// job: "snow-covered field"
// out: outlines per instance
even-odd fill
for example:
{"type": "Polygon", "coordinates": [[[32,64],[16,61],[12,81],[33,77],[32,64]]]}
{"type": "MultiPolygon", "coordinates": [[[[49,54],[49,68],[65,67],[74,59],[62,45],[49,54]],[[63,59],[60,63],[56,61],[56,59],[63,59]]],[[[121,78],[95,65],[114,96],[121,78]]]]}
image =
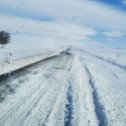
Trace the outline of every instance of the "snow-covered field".
{"type": "MultiPolygon", "coordinates": [[[[50,57],[56,56],[58,55],[65,50],[69,48],[68,47],[64,47],[64,48],[61,49],[61,48],[49,51],[44,52],[40,54],[38,54],[31,56],[27,56],[27,58],[25,54],[24,57],[25,58],[16,59],[12,59],[11,56],[7,56],[7,59],[5,61],[1,61],[0,64],[0,75],[1,75],[5,74],[10,73],[17,70],[25,67],[29,65],[31,65],[35,63],[50,57]]],[[[0,56],[2,57],[4,55],[4,57],[6,53],[4,53],[0,56]]]]}
{"type": "Polygon", "coordinates": [[[110,63],[117,64],[122,65],[120,66],[125,66],[124,70],[125,68],[126,70],[126,48],[118,48],[116,49],[112,48],[114,49],[110,48],[94,48],[92,49],[88,48],[86,49],[81,49],[84,51],[89,54],[94,56],[99,59],[103,60],[110,63]]]}
{"type": "Polygon", "coordinates": [[[126,63],[124,58],[126,55],[126,50],[112,49],[96,49],[78,48],[76,49],[72,49],[72,52],[68,53],[62,53],[56,57],[50,58],[23,71],[19,72],[15,75],[11,76],[5,81],[0,83],[0,126],[126,126],[126,92],[125,94],[126,87],[126,71],[125,67],[126,63]],[[112,61],[109,61],[110,57],[112,61]],[[119,56],[117,55],[119,52],[119,56]],[[120,54],[123,53],[123,55],[120,54]]]}

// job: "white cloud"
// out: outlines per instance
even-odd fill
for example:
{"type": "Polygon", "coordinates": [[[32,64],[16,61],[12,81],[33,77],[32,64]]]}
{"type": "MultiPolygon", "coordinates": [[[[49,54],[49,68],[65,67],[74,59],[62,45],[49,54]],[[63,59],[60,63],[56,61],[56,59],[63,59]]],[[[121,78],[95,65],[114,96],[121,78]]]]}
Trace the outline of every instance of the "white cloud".
{"type": "Polygon", "coordinates": [[[109,37],[120,38],[126,35],[126,33],[119,31],[105,31],[107,32],[103,32],[103,36],[104,35],[109,37]]]}
{"type": "Polygon", "coordinates": [[[0,28],[3,29],[7,30],[11,32],[19,31],[20,35],[24,36],[28,38],[23,41],[29,40],[27,41],[31,41],[30,36],[34,37],[38,42],[39,40],[46,41],[50,41],[53,43],[56,41],[61,41],[62,38],[62,42],[75,41],[79,42],[84,40],[88,40],[89,36],[97,34],[96,30],[94,29],[104,29],[112,32],[103,32],[104,35],[110,37],[115,38],[119,38],[125,35],[126,29],[126,14],[122,11],[117,10],[119,9],[112,8],[106,4],[102,4],[98,2],[96,2],[92,0],[17,0],[1,0],[0,3],[2,5],[4,5],[4,7],[9,7],[14,8],[15,11],[17,8],[17,13],[18,15],[18,11],[24,10],[32,13],[33,12],[46,15],[53,17],[56,21],[48,22],[31,20],[26,18],[12,17],[2,16],[4,15],[0,14],[0,28]]]}
{"type": "Polygon", "coordinates": [[[46,0],[47,1],[41,0],[2,0],[0,3],[6,5],[11,6],[17,8],[34,11],[40,13],[45,13],[48,15],[52,16],[57,19],[60,20],[62,20],[70,22],[74,22],[80,25],[87,25],[96,28],[102,28],[112,30],[126,31],[126,14],[123,12],[115,9],[103,4],[101,4],[97,2],[86,0],[46,0]],[[75,17],[77,18],[74,18],[75,17]]]}
{"type": "Polygon", "coordinates": [[[95,35],[96,33],[96,31],[88,27],[81,26],[77,24],[73,23],[58,21],[47,22],[45,21],[36,21],[28,19],[23,18],[19,18],[10,16],[1,16],[0,19],[0,27],[1,29],[5,29],[11,32],[19,31],[20,33],[27,34],[43,36],[54,37],[64,38],[75,39],[79,39],[79,40],[83,39],[87,39],[87,37],[91,35],[95,35]]]}
{"type": "Polygon", "coordinates": [[[41,21],[33,20],[25,18],[17,18],[19,17],[1,15],[0,20],[0,30],[5,30],[11,33],[12,35],[12,40],[14,41],[21,42],[21,41],[24,43],[29,42],[29,44],[34,41],[36,44],[36,42],[40,43],[42,41],[51,43],[52,41],[52,44],[56,44],[56,41],[60,41],[61,43],[65,43],[67,44],[72,41],[81,41],[88,40],[88,37],[94,35],[98,33],[93,29],[89,27],[80,26],[80,25],[73,23],[62,21],[54,21],[50,22],[46,21],[41,21]]]}

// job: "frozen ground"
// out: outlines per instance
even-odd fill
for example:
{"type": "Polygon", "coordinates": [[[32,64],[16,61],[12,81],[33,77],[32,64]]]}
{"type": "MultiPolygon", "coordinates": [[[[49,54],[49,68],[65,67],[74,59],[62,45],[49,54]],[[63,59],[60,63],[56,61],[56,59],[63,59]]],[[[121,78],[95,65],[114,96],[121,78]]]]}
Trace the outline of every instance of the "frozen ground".
{"type": "MultiPolygon", "coordinates": [[[[100,52],[91,50],[86,48],[84,49],[73,49],[71,53],[63,53],[55,57],[50,58],[35,65],[22,71],[18,72],[14,75],[10,76],[7,80],[0,82],[0,121],[0,126],[126,126],[126,96],[125,92],[126,88],[126,70],[120,66],[125,66],[125,64],[121,58],[117,61],[117,58],[113,56],[114,51],[110,51],[110,55],[105,54],[101,48],[100,52]],[[112,58],[113,62],[108,61],[108,58],[112,58]]],[[[114,50],[118,52],[117,48],[114,50]]],[[[124,53],[126,52],[124,49],[124,53]]]]}
{"type": "Polygon", "coordinates": [[[68,47],[64,47],[64,48],[61,49],[61,48],[49,51],[44,52],[40,54],[37,54],[32,56],[28,56],[24,55],[24,58],[21,58],[17,57],[20,59],[12,59],[11,56],[7,56],[6,57],[6,53],[1,54],[1,58],[3,55],[7,58],[5,61],[1,61],[0,64],[0,75],[6,74],[17,70],[27,66],[35,63],[45,59],[51,57],[58,55],[65,50],[69,48],[68,47]]]}
{"type": "Polygon", "coordinates": [[[116,48],[118,49],[112,48],[114,49],[110,48],[88,48],[84,49],[81,49],[84,51],[89,54],[94,56],[99,59],[104,60],[104,61],[116,64],[121,64],[119,65],[125,66],[125,70],[126,68],[126,48],[116,48]]]}

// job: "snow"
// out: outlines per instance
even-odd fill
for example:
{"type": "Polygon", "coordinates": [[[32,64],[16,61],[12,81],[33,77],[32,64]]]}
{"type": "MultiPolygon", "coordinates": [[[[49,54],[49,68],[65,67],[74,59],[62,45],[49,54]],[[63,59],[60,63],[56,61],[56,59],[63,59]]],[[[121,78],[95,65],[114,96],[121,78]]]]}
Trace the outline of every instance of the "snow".
{"type": "Polygon", "coordinates": [[[73,85],[72,83],[73,90],[74,94],[73,92],[73,98],[74,96],[73,101],[74,102],[73,105],[74,109],[73,122],[72,120],[73,125],[79,125],[77,126],[87,125],[85,126],[92,125],[90,126],[97,125],[98,123],[98,122],[94,109],[93,99],[92,94],[92,90],[90,86],[88,81],[88,77],[86,72],[82,64],[77,56],[76,56],[73,62],[73,66],[71,67],[73,67],[71,72],[71,76],[70,80],[71,78],[73,85]]]}
{"type": "Polygon", "coordinates": [[[13,71],[17,70],[24,67],[40,61],[50,57],[51,57],[61,54],[59,53],[63,51],[67,48],[62,48],[64,49],[59,49],[51,51],[44,52],[44,53],[32,56],[26,57],[22,59],[18,59],[10,61],[10,63],[6,62],[4,62],[0,63],[0,75],[12,72],[13,71]]]}
{"type": "Polygon", "coordinates": [[[122,65],[126,65],[126,57],[125,59],[126,55],[126,49],[124,48],[125,49],[121,48],[116,48],[118,49],[110,48],[91,48],[93,49],[88,48],[85,50],[89,53],[93,54],[95,56],[102,58],[107,61],[114,62],[115,62],[122,65]]]}
{"type": "Polygon", "coordinates": [[[11,41],[5,48],[0,48],[0,126],[126,126],[126,49],[119,48],[107,48],[107,45],[119,46],[126,45],[124,44],[126,29],[126,15],[122,12],[100,3],[94,1],[74,0],[39,0],[35,1],[27,0],[0,0],[0,30],[4,30],[10,33],[11,41]],[[72,49],[68,51],[68,47],[64,47],[64,46],[72,45],[72,49]],[[5,78],[4,80],[2,77],[3,73],[5,78]],[[106,44],[106,47],[105,47],[101,44],[106,44]],[[14,70],[13,74],[10,73],[14,70]]]}
{"type": "Polygon", "coordinates": [[[23,75],[17,75],[17,77],[11,77],[9,81],[5,81],[0,87],[0,93],[4,96],[5,94],[4,100],[0,104],[0,125],[5,126],[40,126],[38,125],[47,126],[101,126],[125,126],[126,124],[125,117],[126,119],[126,106],[125,108],[126,100],[126,96],[125,92],[126,86],[126,73],[125,69],[120,68],[119,66],[98,58],[97,59],[97,55],[106,59],[111,57],[117,63],[121,65],[125,65],[126,64],[121,62],[123,57],[120,56],[120,59],[117,60],[114,56],[117,52],[125,52],[125,50],[118,49],[114,49],[90,48],[75,48],[68,53],[57,54],[57,56],[41,62],[33,67],[29,68],[24,71],[23,75]],[[10,93],[6,85],[10,85],[14,92],[10,93]],[[105,50],[109,52],[105,54],[105,50]]]}
{"type": "MultiPolygon", "coordinates": [[[[87,66],[91,73],[91,74],[93,77],[95,85],[95,89],[97,90],[99,102],[100,102],[105,113],[107,118],[108,124],[108,126],[123,126],[126,124],[125,120],[126,116],[126,108],[125,106],[126,102],[125,98],[126,100],[125,90],[126,86],[125,81],[126,83],[126,77],[125,70],[120,68],[119,67],[101,60],[100,60],[93,56],[82,51],[78,51],[78,55],[82,56],[81,57],[82,62],[87,66]]],[[[104,50],[103,53],[99,54],[104,56],[104,50]]],[[[117,52],[119,51],[115,49],[117,52]]],[[[113,59],[112,55],[110,55],[113,59]]],[[[120,64],[122,63],[120,62],[119,62],[120,64]]],[[[112,52],[114,53],[113,50],[112,52]]]]}

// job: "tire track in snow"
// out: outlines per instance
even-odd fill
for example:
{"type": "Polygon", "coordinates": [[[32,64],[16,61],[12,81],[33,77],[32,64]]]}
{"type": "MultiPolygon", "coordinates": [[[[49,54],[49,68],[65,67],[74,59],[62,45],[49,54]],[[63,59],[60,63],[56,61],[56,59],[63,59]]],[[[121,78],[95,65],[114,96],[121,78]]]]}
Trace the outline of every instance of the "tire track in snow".
{"type": "Polygon", "coordinates": [[[66,107],[65,118],[65,122],[64,126],[72,126],[73,110],[73,104],[72,91],[72,86],[70,81],[68,81],[69,85],[67,92],[67,102],[66,107]]]}
{"type": "MultiPolygon", "coordinates": [[[[44,93],[45,94],[45,92],[43,92],[43,89],[44,91],[47,91],[47,87],[51,87],[49,86],[49,83],[48,83],[48,86],[45,85],[45,86],[43,86],[44,87],[44,89],[43,88],[40,90],[40,86],[41,84],[39,85],[39,87],[37,87],[35,89],[33,89],[33,91],[30,92],[29,94],[27,94],[27,96],[17,103],[15,106],[13,106],[13,108],[9,112],[6,113],[5,116],[2,117],[0,120],[1,121],[1,125],[4,125],[4,121],[6,125],[8,123],[8,119],[9,119],[9,121],[11,121],[12,123],[11,122],[9,126],[12,124],[14,126],[14,125],[17,126],[17,123],[18,125],[21,125],[22,122],[25,118],[36,105],[40,98],[40,100],[44,93]],[[32,97],[32,93],[34,95],[37,91],[39,95],[38,95],[38,97],[36,98],[33,96],[34,98],[31,98],[32,97]],[[26,106],[25,109],[20,113],[20,110],[18,110],[21,107],[25,105],[26,106]],[[26,101],[30,100],[31,102],[29,102],[27,104],[25,103],[26,101]],[[29,103],[31,103],[30,105],[29,103]],[[16,113],[18,113],[18,114],[16,114],[16,113]],[[17,119],[18,121],[16,121],[17,119]],[[19,111],[19,113],[18,112],[19,111]],[[15,113],[15,112],[17,112],[15,113]],[[16,116],[17,115],[17,117],[16,116]],[[45,89],[45,90],[44,89],[45,89]],[[43,92],[43,93],[42,92],[43,92]],[[28,104],[29,104],[29,105],[28,104]],[[15,117],[16,117],[16,118],[15,117]],[[20,119],[21,118],[21,119],[20,119]],[[6,123],[7,122],[7,123],[6,123]]],[[[52,69],[52,70],[50,69],[51,70],[50,73],[58,73],[56,72],[57,70],[55,70],[55,72],[54,72],[54,69],[52,69]],[[53,70],[53,71],[52,70],[53,70]]],[[[54,78],[51,79],[51,80],[49,78],[45,78],[48,79],[48,82],[50,80],[51,83],[51,80],[54,80],[54,78]]],[[[63,63],[58,61],[60,63],[61,67],[63,63]]],[[[65,64],[67,63],[64,61],[65,64]]],[[[21,108],[21,109],[23,109],[21,108]]],[[[56,65],[57,66],[57,65],[56,65]]],[[[36,95],[37,96],[37,95],[36,95]]]]}
{"type": "Polygon", "coordinates": [[[59,93],[58,91],[54,98],[53,102],[50,104],[52,104],[50,108],[49,109],[48,113],[45,118],[42,124],[40,125],[45,126],[46,126],[47,121],[49,117],[52,112],[54,107],[57,100],[57,96],[61,95],[60,94],[60,89],[58,87],[59,93]]]}
{"type": "MultiPolygon", "coordinates": [[[[43,96],[37,104],[39,105],[36,105],[35,110],[37,107],[37,109],[41,111],[37,114],[40,115],[36,118],[38,118],[36,123],[36,121],[33,121],[33,125],[35,122],[35,125],[40,125],[45,126],[46,124],[46,122],[52,111],[54,107],[55,103],[57,99],[58,94],[59,96],[61,86],[56,84],[52,86],[49,86],[49,90],[45,93],[44,98],[43,96]],[[51,95],[50,97],[48,96],[51,95]],[[41,109],[43,110],[40,110],[41,109]]],[[[30,114],[34,114],[35,111],[34,112],[34,108],[33,107],[33,112],[30,114]]],[[[30,119],[29,116],[28,118],[30,119]]],[[[31,122],[30,124],[32,124],[31,122]]]]}
{"type": "Polygon", "coordinates": [[[53,80],[55,84],[56,83],[56,79],[57,80],[55,76],[56,75],[57,75],[59,71],[63,70],[64,69],[60,69],[62,65],[65,70],[65,67],[67,63],[68,62],[60,62],[59,66],[58,63],[56,68],[54,67],[52,67],[49,71],[51,70],[52,71],[47,74],[51,73],[49,78],[46,79],[48,79],[48,83],[47,81],[49,89],[47,89],[49,90],[45,92],[44,96],[40,98],[38,102],[37,102],[35,107],[30,110],[31,113],[32,109],[34,109],[37,105],[40,100],[43,99],[43,101],[47,101],[44,99],[48,99],[48,95],[51,94],[53,94],[54,90],[56,92],[54,94],[56,95],[52,96],[52,97],[48,103],[49,105],[50,103],[50,105],[46,113],[44,118],[41,120],[40,121],[40,125],[45,126],[48,118],[49,118],[50,115],[54,107],[55,103],[57,99],[57,95],[58,96],[60,92],[60,87],[61,89],[60,85],[57,85],[57,84],[50,86],[52,85],[49,86],[50,82],[53,82],[53,80]],[[52,73],[56,73],[54,74],[52,76],[52,73]]]}
{"type": "Polygon", "coordinates": [[[66,108],[65,104],[66,106],[66,96],[68,85],[66,82],[67,81],[65,81],[59,95],[58,96],[55,104],[52,111],[49,116],[46,123],[46,126],[64,126],[65,111],[66,110],[65,106],[66,108]]]}
{"type": "Polygon", "coordinates": [[[32,98],[31,100],[27,106],[15,119],[11,124],[10,126],[21,126],[24,124],[21,122],[25,122],[24,121],[28,116],[31,112],[33,108],[34,109],[37,105],[37,104],[40,100],[40,98],[41,100],[49,89],[47,88],[49,87],[43,87],[46,88],[41,90],[34,96],[33,100],[32,98]],[[16,121],[17,120],[19,121],[16,121]]]}
{"type": "Polygon", "coordinates": [[[88,68],[87,67],[86,65],[85,68],[89,77],[89,84],[91,85],[93,92],[92,91],[93,99],[93,100],[95,108],[96,115],[99,121],[99,126],[108,126],[108,123],[107,118],[104,112],[103,107],[99,101],[98,96],[97,89],[95,87],[95,83],[91,74],[88,68]]]}
{"type": "MultiPolygon", "coordinates": [[[[52,57],[39,62],[25,68],[22,68],[22,69],[11,73],[6,75],[2,76],[0,76],[0,101],[1,103],[9,94],[13,94],[15,93],[17,88],[21,86],[22,86],[22,85],[25,81],[30,80],[31,75],[30,77],[29,75],[34,73],[40,71],[40,69],[43,69],[43,74],[46,69],[47,71],[47,68],[50,68],[50,63],[49,65],[50,60],[52,63],[52,65],[55,61],[55,65],[56,63],[56,59],[59,58],[57,59],[63,58],[64,55],[62,53],[61,57],[56,56],[56,57],[52,57]],[[20,81],[19,82],[18,84],[14,85],[13,86],[13,82],[16,80],[20,81]],[[2,80],[1,77],[3,78],[2,80]],[[47,64],[48,64],[49,64],[48,66],[47,64]]],[[[55,66],[59,65],[58,64],[56,65],[55,66]]]]}
{"type": "MultiPolygon", "coordinates": [[[[3,124],[7,122],[7,120],[13,120],[11,118],[15,119],[15,118],[17,114],[15,113],[18,113],[18,110],[19,112],[23,105],[24,107],[25,103],[27,105],[30,100],[32,100],[32,96],[33,98],[35,93],[36,94],[42,87],[42,91],[39,92],[41,92],[47,90],[48,86],[45,84],[46,85],[42,84],[44,85],[39,84],[39,85],[34,87],[28,94],[23,97],[22,96],[22,100],[21,98],[11,109],[10,107],[10,110],[5,113],[0,119],[0,124],[3,125],[5,125],[3,124]]],[[[34,104],[38,101],[35,100],[36,102],[35,101],[33,106],[36,105],[34,104]]],[[[58,65],[57,63],[56,67],[58,65]]],[[[25,111],[26,115],[28,112],[26,113],[25,111]]],[[[29,106],[28,109],[29,111],[29,106]]]]}
{"type": "Polygon", "coordinates": [[[70,61],[67,66],[68,66],[66,70],[67,70],[66,75],[65,73],[64,81],[61,86],[63,86],[59,88],[61,88],[61,90],[58,96],[54,106],[51,113],[50,114],[48,118],[46,124],[45,122],[45,126],[64,126],[66,113],[65,114],[66,110],[67,96],[67,95],[69,84],[69,80],[68,82],[71,67],[73,62],[73,57],[75,57],[71,54],[68,54],[72,56],[70,58],[69,56],[69,61],[70,61]]]}
{"type": "MultiPolygon", "coordinates": [[[[49,118],[53,111],[53,110],[57,104],[57,102],[60,102],[56,100],[60,99],[58,98],[61,97],[64,92],[62,91],[65,91],[64,86],[65,86],[69,85],[65,83],[67,83],[67,78],[71,68],[73,60],[73,58],[72,54],[69,54],[70,58],[69,56],[69,62],[67,61],[68,62],[66,66],[67,66],[66,73],[63,81],[62,82],[62,88],[60,85],[61,91],[59,91],[59,96],[58,94],[53,105],[52,109],[51,109],[46,117],[45,121],[43,122],[42,126],[46,126],[48,124],[49,118]]],[[[54,69],[60,70],[64,70],[65,66],[64,64],[63,67],[57,67],[54,69]]],[[[69,126],[71,125],[66,125],[69,126]]],[[[71,89],[71,88],[70,87],[70,89],[71,89]]],[[[61,114],[61,113],[60,112],[60,114],[61,114]]],[[[60,125],[61,125],[61,124],[60,123],[60,125]]]]}
{"type": "Polygon", "coordinates": [[[115,60],[105,59],[104,57],[98,56],[89,52],[82,50],[80,51],[84,53],[85,53],[94,57],[102,61],[113,65],[123,70],[126,70],[126,66],[124,65],[122,65],[114,61],[115,60]]]}
{"type": "Polygon", "coordinates": [[[26,117],[32,109],[37,103],[46,92],[48,89],[48,87],[44,85],[40,86],[39,86],[31,91],[26,97],[17,104],[8,112],[0,119],[0,124],[5,125],[9,122],[11,124],[8,126],[18,126],[16,125],[15,125],[15,121],[17,124],[19,120],[20,123],[22,119],[23,122],[24,117],[26,117]],[[22,106],[26,106],[24,110],[22,110],[21,114],[20,112],[21,110],[19,109],[22,109],[22,106]],[[16,121],[17,119],[18,121],[16,121]]]}
{"type": "MultiPolygon", "coordinates": [[[[73,110],[73,102],[72,89],[72,84],[70,80],[67,80],[68,86],[67,94],[66,98],[67,98],[66,108],[65,117],[65,121],[64,126],[72,126],[73,110]]],[[[68,70],[69,74],[70,74],[71,67],[72,67],[74,57],[73,55],[72,60],[70,66],[68,70]]]]}
{"type": "MultiPolygon", "coordinates": [[[[24,124],[27,126],[27,125],[29,126],[34,125],[38,126],[36,125],[41,125],[43,126],[47,125],[48,117],[49,119],[50,115],[52,112],[57,101],[57,99],[61,92],[63,84],[64,84],[64,79],[66,82],[66,77],[68,69],[67,67],[66,69],[67,64],[69,67],[68,61],[69,61],[68,59],[67,63],[65,59],[64,61],[60,63],[62,64],[61,65],[57,67],[59,67],[58,69],[56,68],[53,67],[54,72],[51,73],[55,75],[55,78],[49,81],[48,83],[50,84],[49,89],[48,91],[42,99],[41,98],[38,104],[33,110],[28,118],[26,119],[24,124]],[[62,65],[64,68],[65,69],[59,69],[60,68],[61,68],[62,65]],[[33,117],[35,116],[36,118],[33,117]]],[[[68,56],[67,58],[69,58],[68,56]]]]}
{"type": "Polygon", "coordinates": [[[84,66],[81,62],[79,57],[75,55],[74,58],[73,64],[71,69],[69,79],[71,83],[72,89],[72,112],[73,110],[72,117],[73,117],[71,121],[71,125],[74,126],[98,126],[98,120],[95,113],[94,108],[95,108],[93,102],[92,92],[91,87],[88,82],[88,78],[86,70],[85,71],[84,66]]]}

